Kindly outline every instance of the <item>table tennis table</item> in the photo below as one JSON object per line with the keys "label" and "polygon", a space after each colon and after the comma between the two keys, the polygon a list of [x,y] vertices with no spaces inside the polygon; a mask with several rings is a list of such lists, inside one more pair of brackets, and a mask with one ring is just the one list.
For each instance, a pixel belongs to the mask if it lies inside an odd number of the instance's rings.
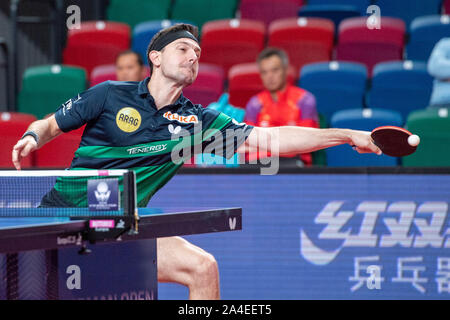
{"label": "table tennis table", "polygon": [[0,217],[0,299],[157,299],[156,250],[156,238],[163,237],[238,230],[242,230],[242,208],[201,209],[167,213],[148,208],[138,208],[139,221],[137,235],[126,232],[116,239],[105,239],[94,244],[85,240],[83,234],[86,230],[86,219],[72,220],[68,217]]}

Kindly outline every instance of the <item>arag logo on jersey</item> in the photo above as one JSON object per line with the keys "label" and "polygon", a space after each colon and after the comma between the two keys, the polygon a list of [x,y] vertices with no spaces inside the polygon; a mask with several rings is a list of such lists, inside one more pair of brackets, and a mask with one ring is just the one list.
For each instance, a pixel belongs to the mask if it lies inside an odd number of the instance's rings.
{"label": "arag logo on jersey", "polygon": [[183,124],[198,123],[198,118],[196,115],[192,115],[182,116],[176,113],[173,113],[169,111],[163,114],[164,119],[165,118],[172,121],[175,120]]}
{"label": "arag logo on jersey", "polygon": [[119,128],[120,129],[125,132],[130,133],[135,131],[140,127],[141,123],[141,116],[137,110],[133,108],[129,107],[125,107],[120,110],[119,111],[116,116],[116,123]]}

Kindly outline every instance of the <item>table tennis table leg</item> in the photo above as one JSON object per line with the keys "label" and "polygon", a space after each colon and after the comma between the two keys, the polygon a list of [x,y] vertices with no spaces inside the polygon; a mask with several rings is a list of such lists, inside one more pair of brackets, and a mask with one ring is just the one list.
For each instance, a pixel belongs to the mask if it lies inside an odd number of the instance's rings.
{"label": "table tennis table leg", "polygon": [[48,299],[53,300],[58,299],[59,295],[57,260],[58,256],[57,250],[48,250],[44,251],[31,251],[16,253],[9,253],[4,255],[4,269],[2,270],[4,274],[4,298],[8,300],[31,299]]}
{"label": "table tennis table leg", "polygon": [[58,252],[55,248],[54,250],[46,250],[45,253],[46,268],[47,272],[46,287],[46,295],[48,300],[58,300],[59,298],[58,262]]}
{"label": "table tennis table leg", "polygon": [[0,254],[0,299],[16,300],[29,299],[36,300],[77,299],[100,300],[104,299],[119,300],[138,300],[157,299],[157,266],[156,239],[144,239],[137,241],[116,242],[92,245],[92,254],[79,255],[79,247],[71,247],[54,249],[22,251],[17,253]]}
{"label": "table tennis table leg", "polygon": [[11,300],[15,300],[19,299],[18,266],[18,253],[11,253],[6,255],[6,299]]}

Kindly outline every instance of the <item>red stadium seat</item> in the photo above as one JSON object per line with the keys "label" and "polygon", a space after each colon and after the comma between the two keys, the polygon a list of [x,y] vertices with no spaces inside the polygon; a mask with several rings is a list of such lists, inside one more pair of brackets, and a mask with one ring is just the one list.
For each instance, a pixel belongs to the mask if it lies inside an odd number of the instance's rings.
{"label": "red stadium seat", "polygon": [[445,0],[443,4],[443,9],[445,14],[449,15],[450,13],[450,0]]}
{"label": "red stadium seat", "polygon": [[108,80],[112,80],[115,81],[116,79],[116,66],[113,64],[109,64],[107,65],[102,65],[95,67],[92,71],[90,81],[90,85],[91,87]]}
{"label": "red stadium seat", "polygon": [[290,64],[294,66],[298,72],[304,64],[316,62],[330,61],[333,47],[335,26],[331,20],[322,18],[290,18],[288,19],[282,19],[275,21],[270,24],[268,33],[269,39],[267,44],[271,47],[276,47],[284,49],[287,53],[290,60]]}
{"label": "red stadium seat", "polygon": [[258,20],[264,22],[267,27],[272,21],[273,21],[278,19],[296,17],[299,9],[303,4],[305,2],[302,0],[241,0],[240,4],[240,8],[241,18],[244,19]]}
{"label": "red stadium seat", "polygon": [[223,67],[226,75],[233,65],[242,63],[255,62],[258,54],[264,48],[265,38],[265,27],[263,22],[246,20],[229,19],[225,20],[210,21],[204,24],[202,31],[201,43],[202,51],[200,61],[213,64],[219,65]]}
{"label": "red stadium seat", "polygon": [[51,141],[46,144],[35,152],[35,163],[37,167],[42,168],[68,168],[70,165],[73,158],[74,152],[78,149],[82,134],[85,126],[80,128],[60,135]]}
{"label": "red stadium seat", "polygon": [[[251,97],[264,89],[262,81],[260,77],[257,63],[247,63],[245,64],[235,65],[230,69],[228,77],[229,83],[229,103],[235,107],[244,108]],[[296,72],[294,67],[290,66],[288,73],[288,82],[291,84],[296,81]]]}
{"label": "red stadium seat", "polygon": [[336,51],[337,59],[343,61],[350,61],[363,63],[367,66],[370,77],[374,65],[380,62],[387,61],[402,60],[403,55],[405,31],[406,29],[404,21],[398,18],[384,17],[381,18],[381,29],[369,29],[367,26],[367,18],[363,17],[344,19],[339,28],[339,41]]}
{"label": "red stadium seat", "polygon": [[107,64],[113,64],[118,54],[124,50],[129,49],[130,45],[131,33],[130,27],[126,24],[115,22],[93,21],[81,23],[81,29],[71,29],[68,33],[67,45],[63,53],[63,58],[64,64],[80,66],[86,69],[89,78],[93,69],[97,66]]}
{"label": "red stadium seat", "polygon": [[220,96],[223,92],[224,88],[225,74],[223,69],[219,66],[214,65],[205,63],[200,63],[199,70],[197,78],[193,84],[183,89],[183,94],[191,101],[196,104],[200,104],[204,107],[206,107],[211,103],[217,101]]}
{"label": "red stadium seat", "polygon": [[[116,81],[117,80],[116,73],[116,68],[114,64],[109,64],[107,65],[102,65],[98,66],[93,69],[91,74],[90,85],[91,87],[108,80]],[[149,76],[150,74],[150,70],[148,66],[144,66],[146,70],[145,71],[145,76]]]}
{"label": "red stadium seat", "polygon": [[[12,162],[12,157],[11,155],[13,147],[22,136],[30,124],[37,119],[34,115],[25,113],[9,112],[0,112],[0,134],[2,138],[2,145],[3,151],[0,155],[0,168],[14,168]],[[34,153],[20,161],[22,168],[29,168],[33,166]]]}

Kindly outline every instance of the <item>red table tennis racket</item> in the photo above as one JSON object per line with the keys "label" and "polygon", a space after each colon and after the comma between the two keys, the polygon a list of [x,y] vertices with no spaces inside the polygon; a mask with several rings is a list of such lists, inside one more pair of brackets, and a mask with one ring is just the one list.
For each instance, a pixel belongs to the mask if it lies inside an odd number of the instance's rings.
{"label": "red table tennis racket", "polygon": [[381,150],[385,154],[389,156],[396,157],[401,157],[409,155],[415,152],[417,148],[417,146],[420,142],[420,138],[407,130],[400,127],[392,126],[383,126],[375,128],[370,135],[374,142]]}

